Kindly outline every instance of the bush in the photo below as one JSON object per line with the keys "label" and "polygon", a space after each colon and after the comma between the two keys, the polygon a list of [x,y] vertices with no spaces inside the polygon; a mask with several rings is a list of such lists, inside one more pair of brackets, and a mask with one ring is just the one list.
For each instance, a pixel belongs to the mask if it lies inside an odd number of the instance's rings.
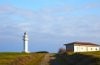
{"label": "bush", "polygon": [[66,53],[66,49],[62,48],[60,48],[58,52],[58,54],[62,54]]}
{"label": "bush", "polygon": [[50,53],[47,51],[38,51],[40,52],[35,52],[38,53]]}

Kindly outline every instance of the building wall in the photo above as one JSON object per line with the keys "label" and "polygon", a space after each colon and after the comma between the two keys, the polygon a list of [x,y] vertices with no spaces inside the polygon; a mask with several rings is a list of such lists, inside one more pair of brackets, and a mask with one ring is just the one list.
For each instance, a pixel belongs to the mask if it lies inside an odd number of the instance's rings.
{"label": "building wall", "polygon": [[87,45],[83,46],[84,45],[80,46],[82,45],[78,46],[74,46],[74,52],[81,52],[94,51],[100,51],[100,47],[98,46],[85,46]]}
{"label": "building wall", "polygon": [[87,47],[85,46],[74,46],[74,52],[86,52],[87,51]]}
{"label": "building wall", "polygon": [[70,44],[72,45],[66,45],[66,51],[72,51],[73,53],[74,49],[74,45]]}
{"label": "building wall", "polygon": [[100,51],[100,47],[96,46],[98,47],[95,46],[93,47],[88,47],[88,51]]}

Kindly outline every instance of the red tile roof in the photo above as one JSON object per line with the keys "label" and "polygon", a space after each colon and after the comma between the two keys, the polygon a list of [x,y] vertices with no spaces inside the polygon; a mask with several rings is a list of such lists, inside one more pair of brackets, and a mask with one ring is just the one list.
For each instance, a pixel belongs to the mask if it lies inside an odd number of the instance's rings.
{"label": "red tile roof", "polygon": [[76,44],[81,45],[91,45],[96,46],[100,46],[100,45],[89,42],[80,42],[76,41],[78,42],[74,42],[67,44],[63,44],[66,45]]}

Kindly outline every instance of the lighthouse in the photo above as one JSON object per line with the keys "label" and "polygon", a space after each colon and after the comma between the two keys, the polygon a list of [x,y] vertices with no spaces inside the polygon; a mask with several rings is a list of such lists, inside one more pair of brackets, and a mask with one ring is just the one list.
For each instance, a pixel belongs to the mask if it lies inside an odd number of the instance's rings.
{"label": "lighthouse", "polygon": [[28,48],[28,39],[29,41],[28,37],[27,32],[25,32],[23,38],[24,49],[23,52],[28,53],[29,53]]}

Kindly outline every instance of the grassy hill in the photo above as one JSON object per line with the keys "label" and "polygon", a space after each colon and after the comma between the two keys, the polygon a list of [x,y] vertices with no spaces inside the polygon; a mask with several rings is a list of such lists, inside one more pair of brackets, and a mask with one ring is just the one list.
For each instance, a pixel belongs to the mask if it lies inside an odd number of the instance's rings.
{"label": "grassy hill", "polygon": [[100,52],[83,52],[81,53],[67,53],[61,54],[57,54],[56,57],[55,61],[60,63],[58,64],[61,65],[100,65]]}
{"label": "grassy hill", "polygon": [[7,53],[0,53],[0,65],[100,65],[100,52],[89,52],[75,53],[71,53],[57,54],[43,53],[28,53],[30,54],[22,53],[11,53],[7,52],[9,53],[5,52]]}
{"label": "grassy hill", "polygon": [[40,61],[42,60],[45,55],[45,53],[28,53],[30,54],[22,53],[11,53],[7,52],[9,53],[5,52],[7,53],[0,53],[0,65],[40,65]]}

